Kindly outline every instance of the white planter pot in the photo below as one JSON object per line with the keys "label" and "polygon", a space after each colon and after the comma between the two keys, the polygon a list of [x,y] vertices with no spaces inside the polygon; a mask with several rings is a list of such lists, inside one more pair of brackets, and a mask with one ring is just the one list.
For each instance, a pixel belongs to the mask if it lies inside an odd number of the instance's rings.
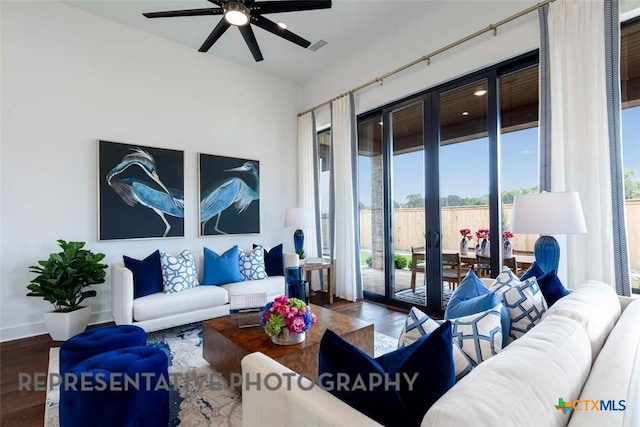
{"label": "white planter pot", "polygon": [[88,323],[91,312],[91,306],[87,306],[70,312],[48,312],[44,313],[44,321],[51,338],[56,341],[64,341],[84,331]]}

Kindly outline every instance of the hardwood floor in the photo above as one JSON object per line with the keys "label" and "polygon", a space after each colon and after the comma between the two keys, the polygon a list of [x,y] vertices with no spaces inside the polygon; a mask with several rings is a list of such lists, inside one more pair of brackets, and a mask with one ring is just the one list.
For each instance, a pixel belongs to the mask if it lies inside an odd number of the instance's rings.
{"label": "hardwood floor", "polygon": [[[48,366],[48,357],[49,349],[61,344],[50,339],[48,334],[24,339],[0,343],[0,426],[5,427],[19,427],[42,426],[44,417],[44,408],[46,395],[45,391],[18,391],[18,385],[19,373],[27,373],[31,375],[38,373],[46,374]],[[317,292],[311,298],[311,302],[340,312],[347,315],[369,321],[374,323],[375,331],[395,337],[399,336],[406,317],[406,311],[366,301],[350,302],[338,298],[334,298],[334,304],[328,306],[328,298],[325,292]]]}

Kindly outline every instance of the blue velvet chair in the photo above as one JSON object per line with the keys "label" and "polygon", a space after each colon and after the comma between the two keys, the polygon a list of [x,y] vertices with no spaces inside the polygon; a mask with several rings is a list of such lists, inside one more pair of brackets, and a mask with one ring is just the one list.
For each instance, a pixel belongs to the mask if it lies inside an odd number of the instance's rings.
{"label": "blue velvet chair", "polygon": [[158,427],[167,427],[169,419],[169,391],[168,358],[162,350],[154,347],[140,346],[114,350],[91,357],[69,368],[66,380],[60,390],[59,417],[61,427],[131,427],[135,426]]}

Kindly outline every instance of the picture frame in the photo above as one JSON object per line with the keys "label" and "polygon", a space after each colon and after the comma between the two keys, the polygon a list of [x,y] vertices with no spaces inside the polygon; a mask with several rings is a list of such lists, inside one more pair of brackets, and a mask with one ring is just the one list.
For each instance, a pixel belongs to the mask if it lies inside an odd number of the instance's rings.
{"label": "picture frame", "polygon": [[115,240],[184,237],[184,151],[102,140],[98,140],[98,241]]}
{"label": "picture frame", "polygon": [[260,162],[255,160],[198,153],[199,235],[200,236],[222,235],[229,234],[255,234],[260,232]]}

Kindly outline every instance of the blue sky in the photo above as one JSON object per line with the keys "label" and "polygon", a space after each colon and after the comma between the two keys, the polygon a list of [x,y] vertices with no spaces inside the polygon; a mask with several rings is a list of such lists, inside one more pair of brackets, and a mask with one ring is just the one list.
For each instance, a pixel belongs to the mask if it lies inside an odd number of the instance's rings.
{"label": "blue sky", "polygon": [[[465,197],[470,197],[488,194],[489,175],[488,169],[488,138],[482,138],[477,140],[454,144],[442,148],[440,152],[440,191],[442,196],[453,194]],[[537,185],[538,177],[538,156],[537,149],[538,127],[501,135],[502,151],[502,190],[531,187]],[[403,204],[408,194],[423,194],[423,151],[394,156],[393,164],[394,200]],[[637,170],[636,177],[640,178],[640,107],[622,110],[624,168]],[[365,205],[370,206],[370,158],[359,157],[360,199]]]}

